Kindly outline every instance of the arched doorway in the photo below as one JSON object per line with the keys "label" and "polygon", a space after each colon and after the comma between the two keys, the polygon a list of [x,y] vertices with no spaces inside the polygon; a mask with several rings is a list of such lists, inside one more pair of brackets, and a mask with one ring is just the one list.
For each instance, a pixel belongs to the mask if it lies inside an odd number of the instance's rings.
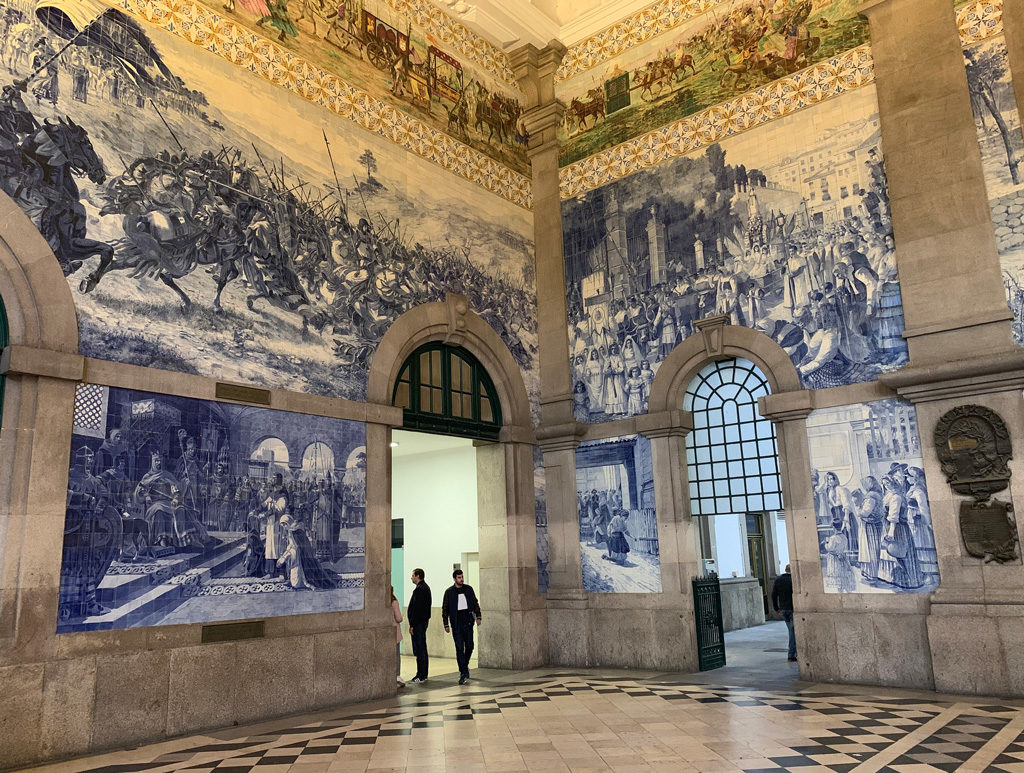
{"label": "arched doorway", "polygon": [[[392,550],[391,578],[397,594],[407,599],[412,590],[409,576],[416,565],[412,553],[417,541],[413,520],[443,494],[462,493],[462,504],[433,510],[436,519],[427,537],[448,537],[452,548],[426,577],[433,594],[434,613],[427,631],[432,663],[438,647],[453,647],[440,624],[440,606],[444,589],[452,584],[452,564],[462,564],[468,580],[479,569],[478,593],[486,622],[477,631],[476,649],[481,667],[526,668],[542,665],[548,657],[546,632],[546,605],[538,590],[534,492],[533,433],[529,401],[520,367],[495,331],[469,308],[465,297],[452,294],[442,303],[425,304],[408,311],[393,324],[378,347],[371,366],[366,398],[371,402],[402,407],[402,425],[388,432],[391,462],[389,479]],[[443,454],[458,458],[466,484],[444,486],[445,476],[436,472]],[[401,481],[405,456],[429,462],[418,486]],[[472,529],[477,540],[454,538],[452,515],[475,515],[475,523],[462,522],[463,536]]]}

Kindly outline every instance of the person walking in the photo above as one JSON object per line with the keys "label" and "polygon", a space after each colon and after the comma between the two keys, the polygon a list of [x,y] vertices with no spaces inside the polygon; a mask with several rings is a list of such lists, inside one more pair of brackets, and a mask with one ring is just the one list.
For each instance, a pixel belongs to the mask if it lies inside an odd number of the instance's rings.
{"label": "person walking", "polygon": [[390,586],[390,602],[396,634],[396,672],[397,682],[399,687],[404,687],[406,683],[401,676],[401,644],[402,638],[401,625],[403,619],[399,603],[395,595],[393,586]]}
{"label": "person walking", "polygon": [[793,590],[792,578],[790,573],[791,567],[787,563],[784,573],[780,574],[774,581],[771,593],[773,607],[776,612],[781,614],[787,626],[789,638],[788,649],[788,659],[791,663],[796,661],[796,643],[794,631]]}
{"label": "person walking", "polygon": [[445,591],[442,606],[442,620],[445,632],[452,632],[460,675],[459,684],[464,685],[469,679],[469,661],[474,649],[473,626],[482,624],[482,615],[476,595],[472,587],[465,584],[462,570],[456,569],[453,573],[454,584]]}
{"label": "person walking", "polygon": [[414,684],[426,682],[428,678],[428,655],[426,639],[426,633],[431,615],[432,599],[430,588],[425,582],[424,569],[417,568],[412,571],[411,580],[415,587],[411,596],[407,612],[407,617],[413,652],[416,658],[417,667],[416,674],[410,682]]}

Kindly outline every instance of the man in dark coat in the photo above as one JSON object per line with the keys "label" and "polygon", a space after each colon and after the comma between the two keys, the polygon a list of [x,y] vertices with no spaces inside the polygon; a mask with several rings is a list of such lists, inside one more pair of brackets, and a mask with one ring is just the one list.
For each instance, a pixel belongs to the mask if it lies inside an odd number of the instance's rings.
{"label": "man in dark coat", "polygon": [[459,684],[463,686],[469,679],[469,671],[468,664],[474,648],[473,631],[474,622],[478,626],[483,622],[479,604],[473,588],[465,584],[462,570],[456,569],[453,573],[454,584],[445,591],[442,606],[442,620],[446,634],[452,631],[460,674]]}
{"label": "man in dark coat", "polygon": [[787,564],[784,573],[779,575],[774,581],[771,593],[772,602],[774,610],[781,614],[787,626],[789,635],[788,654],[788,660],[792,662],[796,661],[796,643],[794,631],[793,613],[793,587],[789,564]]}
{"label": "man in dark coat", "polygon": [[427,681],[428,675],[428,655],[426,639],[426,632],[431,614],[432,600],[430,588],[424,581],[424,569],[417,568],[412,571],[411,580],[416,587],[411,596],[407,612],[407,617],[413,652],[417,662],[417,673],[410,683],[421,683]]}

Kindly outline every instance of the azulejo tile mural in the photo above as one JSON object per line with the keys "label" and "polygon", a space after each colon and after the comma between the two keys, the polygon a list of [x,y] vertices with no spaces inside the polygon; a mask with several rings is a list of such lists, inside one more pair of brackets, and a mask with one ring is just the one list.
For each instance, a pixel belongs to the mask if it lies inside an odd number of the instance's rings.
{"label": "azulejo tile mural", "polygon": [[857,14],[856,0],[833,0],[819,4],[808,0],[776,0],[773,4],[749,0],[728,0],[691,19],[679,29],[627,47],[607,64],[580,72],[559,84],[559,96],[567,106],[562,135],[561,164],[566,165],[769,83],[790,76],[816,63],[827,61],[866,43],[868,36],[867,20]]}
{"label": "azulejo tile mural", "polygon": [[968,86],[981,155],[983,172],[1008,304],[1014,318],[1012,326],[1015,342],[1024,346],[1024,171],[1020,168],[1024,153],[1024,140],[1005,39],[1002,34],[1001,5],[996,3],[970,3],[957,9]]}
{"label": "azulejo tile mural", "polygon": [[[97,358],[357,400],[364,397],[369,362],[384,331],[407,309],[458,291],[497,330],[527,374],[528,389],[537,392],[535,302],[531,220],[527,211],[453,175],[448,175],[402,146],[417,140],[410,131],[400,144],[346,122],[324,129],[325,113],[304,99],[178,36],[201,28],[189,15],[197,7],[183,2],[161,21],[177,35],[109,10],[56,59],[59,41],[32,16],[7,15],[11,27],[0,43],[8,85],[0,102],[4,141],[22,152],[0,157],[0,185],[32,219],[55,252],[71,288],[78,313],[82,354]],[[316,82],[316,72],[269,50],[257,61],[258,38],[246,32],[251,45],[237,55],[247,68],[272,70],[295,88],[320,88],[387,135],[402,140],[403,119],[392,107],[386,120],[372,105]],[[488,175],[462,144],[461,162]],[[71,4],[62,10],[89,15],[92,7]]]}
{"label": "azulejo tile mural", "polygon": [[939,585],[939,572],[915,409],[913,405],[903,399],[889,399],[813,411],[807,420],[817,530],[825,590],[829,593],[929,593]]}
{"label": "azulejo tile mural", "polygon": [[665,162],[747,130],[869,84],[874,81],[873,62],[869,46],[864,45],[790,76],[634,138],[565,167],[559,172],[562,199],[571,198],[657,164]]}
{"label": "azulejo tile mural", "polygon": [[579,445],[575,453],[583,588],[590,593],[659,593],[662,589],[651,448],[650,441],[644,436],[633,435],[585,442]]}
{"label": "azulejo tile mural", "polygon": [[365,560],[365,424],[356,422],[81,383],[76,395],[61,573],[58,633],[352,610],[362,608]]}
{"label": "azulejo tile mural", "polygon": [[543,464],[543,451],[536,445],[533,450],[535,502],[535,512],[537,551],[538,589],[541,593],[547,593],[549,582],[548,566],[549,562],[546,498],[546,476]]}
{"label": "azulejo tile mural", "polygon": [[904,324],[873,88],[863,88],[819,105],[607,185],[562,204],[570,344],[578,419],[605,421],[645,412],[650,386],[662,361],[677,344],[694,332],[694,321],[716,314],[728,315],[731,323],[762,330],[789,354],[806,388],[821,388],[868,381],[907,362]]}

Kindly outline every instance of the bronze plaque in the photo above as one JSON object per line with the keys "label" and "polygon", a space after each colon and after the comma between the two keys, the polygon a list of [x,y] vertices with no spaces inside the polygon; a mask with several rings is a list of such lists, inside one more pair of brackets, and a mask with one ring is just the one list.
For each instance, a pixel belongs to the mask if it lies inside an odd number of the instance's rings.
{"label": "bronze plaque", "polygon": [[213,625],[204,625],[202,629],[202,643],[214,643],[259,638],[265,638],[265,620]]}
{"label": "bronze plaque", "polygon": [[933,440],[942,469],[952,489],[959,494],[973,497],[978,503],[1007,488],[1011,474],[1007,463],[1013,457],[1009,431],[1001,417],[989,408],[977,405],[958,406],[942,416],[935,429]]}
{"label": "bronze plaque", "polygon": [[1015,525],[1009,514],[1013,506],[994,499],[987,503],[961,502],[959,518],[961,532],[967,552],[972,556],[983,559],[987,562],[994,561],[1001,563],[1017,560],[1017,534]]}
{"label": "bronze plaque", "polygon": [[271,403],[271,394],[270,390],[239,385],[222,382],[216,383],[216,390],[215,395],[217,399],[221,399],[252,403],[269,406]]}

